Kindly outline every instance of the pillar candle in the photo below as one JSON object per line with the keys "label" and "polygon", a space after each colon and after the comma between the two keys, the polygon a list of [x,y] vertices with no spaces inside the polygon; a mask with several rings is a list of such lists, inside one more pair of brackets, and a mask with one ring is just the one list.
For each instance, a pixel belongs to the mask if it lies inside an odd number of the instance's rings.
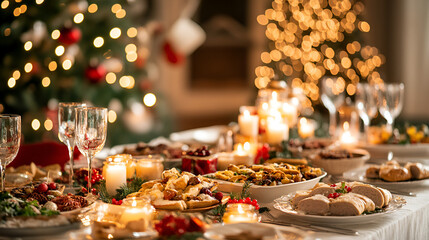
{"label": "pillar candle", "polygon": [[301,138],[305,139],[306,138],[312,137],[314,136],[315,128],[314,124],[310,122],[304,117],[300,119],[298,128],[298,132]]}
{"label": "pillar candle", "polygon": [[289,137],[289,130],[288,125],[284,122],[283,122],[281,118],[277,117],[269,117],[267,121],[266,135],[266,139],[269,144],[278,144],[282,142],[283,140],[287,140]]}
{"label": "pillar candle", "polygon": [[112,162],[107,164],[106,169],[106,188],[108,193],[112,196],[116,194],[116,189],[119,189],[122,185],[126,184],[127,171],[125,163],[121,162]]}
{"label": "pillar candle", "polygon": [[255,115],[251,115],[249,111],[247,110],[245,110],[242,115],[239,116],[238,120],[239,124],[240,132],[242,135],[251,137],[259,135],[258,134],[258,127],[259,117]]}
{"label": "pillar candle", "polygon": [[157,156],[150,155],[146,156],[142,156],[136,159],[136,176],[143,179],[148,180],[153,180],[160,179],[162,173],[164,169],[163,164],[163,160],[161,156]]}

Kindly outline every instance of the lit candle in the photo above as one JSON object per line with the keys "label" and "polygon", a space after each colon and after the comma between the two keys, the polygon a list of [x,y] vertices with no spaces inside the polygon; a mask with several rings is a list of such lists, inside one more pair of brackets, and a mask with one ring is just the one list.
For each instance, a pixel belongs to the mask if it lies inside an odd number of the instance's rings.
{"label": "lit candle", "polygon": [[357,143],[357,138],[354,136],[352,134],[349,128],[349,124],[346,120],[343,124],[343,130],[340,139],[341,146],[346,148],[350,148],[354,147]]}
{"label": "lit candle", "polygon": [[237,148],[235,152],[234,153],[234,164],[239,165],[252,165],[253,163],[253,159],[251,155],[249,154],[250,150],[250,145],[247,141],[243,146],[240,142],[237,146]]}
{"label": "lit candle", "polygon": [[126,166],[124,162],[111,162],[107,164],[106,169],[106,188],[109,195],[114,196],[116,193],[116,189],[119,189],[121,185],[127,184],[126,183],[127,175]]}
{"label": "lit candle", "polygon": [[234,164],[234,154],[232,153],[224,152],[221,152],[219,153],[218,154],[217,171],[226,170],[230,164]]}
{"label": "lit candle", "polygon": [[256,136],[258,135],[258,131],[259,117],[255,115],[251,115],[249,111],[248,110],[244,110],[243,114],[239,116],[238,120],[239,122],[240,133],[245,136],[252,137]]}
{"label": "lit candle", "polygon": [[225,224],[238,223],[246,222],[249,223],[259,222],[259,217],[257,213],[256,214],[255,209],[252,205],[248,204],[236,203],[238,204],[228,204],[226,211],[223,217],[223,221]]}
{"label": "lit candle", "polygon": [[[125,209],[119,221],[122,225],[123,224],[128,228],[132,228],[133,231],[143,231],[147,230],[152,219],[155,211],[154,207],[150,204],[148,200],[141,200],[134,198],[132,198],[129,204],[125,203],[123,204]],[[123,201],[128,200],[127,198]]]}
{"label": "lit candle", "polygon": [[295,125],[297,121],[298,113],[296,106],[287,102],[286,102],[284,103],[283,104],[281,110],[283,116],[287,119],[288,123],[289,126],[293,126]]}
{"label": "lit candle", "polygon": [[136,158],[136,176],[143,179],[147,180],[151,180],[160,179],[162,173],[164,169],[163,164],[163,160],[161,156],[147,155],[149,156],[143,156]]}
{"label": "lit candle", "polygon": [[305,139],[306,138],[313,137],[314,135],[315,130],[315,126],[304,117],[302,117],[299,121],[298,132],[301,138]]}
{"label": "lit candle", "polygon": [[112,162],[122,162],[126,164],[127,170],[127,179],[129,178],[133,178],[135,173],[135,164],[132,158],[132,155],[128,154],[117,154],[115,155],[114,155],[107,157],[105,162],[103,166],[102,174],[105,179],[106,177],[106,172],[107,164],[111,163]]}
{"label": "lit candle", "polygon": [[269,144],[279,144],[283,141],[288,139],[289,137],[289,129],[287,124],[286,124],[278,113],[273,117],[269,117],[267,121],[266,134],[266,139]]}

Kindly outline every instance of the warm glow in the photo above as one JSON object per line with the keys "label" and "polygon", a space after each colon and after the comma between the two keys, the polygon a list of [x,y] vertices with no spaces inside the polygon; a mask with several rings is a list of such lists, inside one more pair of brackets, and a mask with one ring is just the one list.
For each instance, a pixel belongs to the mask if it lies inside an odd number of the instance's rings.
{"label": "warm glow", "polygon": [[132,52],[136,52],[137,50],[137,48],[135,44],[129,44],[125,47],[125,51],[127,54]]}
{"label": "warm glow", "polygon": [[36,4],[40,5],[41,4],[45,1],[43,0],[36,0]]}
{"label": "warm glow", "polygon": [[152,93],[148,93],[144,96],[143,101],[144,103],[147,107],[151,107],[155,105],[157,100],[155,95]]}
{"label": "warm glow", "polygon": [[20,78],[21,74],[19,70],[15,70],[12,75],[13,78],[17,80]]}
{"label": "warm glow", "polygon": [[44,77],[42,80],[42,86],[44,87],[48,87],[50,85],[51,81],[49,77]]}
{"label": "warm glow", "polygon": [[72,67],[72,63],[71,60],[67,59],[62,63],[62,66],[64,70],[68,70]]}
{"label": "warm glow", "polygon": [[30,63],[26,63],[24,67],[25,72],[29,73],[30,72],[32,71],[33,67],[34,66]]}
{"label": "warm glow", "polygon": [[91,13],[95,13],[98,9],[98,8],[97,4],[94,3],[88,6],[88,12]]}
{"label": "warm glow", "polygon": [[127,61],[131,62],[135,62],[136,61],[138,56],[136,52],[130,52],[132,53],[128,53],[126,56]]}
{"label": "warm glow", "polygon": [[44,126],[47,131],[51,131],[53,127],[53,123],[52,120],[49,119],[45,120],[44,125]]}
{"label": "warm glow", "polygon": [[102,47],[104,43],[104,39],[101,37],[96,37],[93,42],[94,46],[97,48],[98,48]]}
{"label": "warm glow", "polygon": [[117,115],[115,111],[111,110],[109,110],[108,113],[108,120],[110,123],[114,123],[116,121],[117,117]]}
{"label": "warm glow", "polygon": [[106,82],[109,84],[113,84],[115,83],[117,78],[115,73],[111,72],[110,72],[106,74]]}
{"label": "warm glow", "polygon": [[55,50],[55,54],[58,56],[62,56],[64,54],[65,50],[65,49],[62,45],[58,45],[60,46],[57,46]]}
{"label": "warm glow", "polygon": [[84,15],[82,13],[78,13],[74,16],[73,21],[77,24],[81,23],[84,19]]}
{"label": "warm glow", "polygon": [[116,17],[119,19],[124,18],[126,15],[126,11],[124,9],[120,9],[120,10],[116,12]]}
{"label": "warm glow", "polygon": [[121,30],[119,28],[115,27],[116,28],[112,28],[110,32],[110,36],[112,39],[116,39],[120,37],[121,35]]}
{"label": "warm glow", "polygon": [[49,70],[51,71],[55,71],[57,68],[57,63],[55,61],[51,61],[48,66]]}
{"label": "warm glow", "polygon": [[132,38],[136,37],[138,32],[136,28],[134,27],[132,27],[128,29],[127,32],[128,37]]}
{"label": "warm glow", "polygon": [[1,7],[2,9],[6,9],[9,5],[9,1],[8,0],[4,0],[3,2],[2,0]]}
{"label": "warm glow", "polygon": [[13,88],[16,84],[16,80],[12,77],[10,78],[9,79],[7,83],[9,88]]}
{"label": "warm glow", "polygon": [[245,142],[243,146],[243,150],[247,152],[249,152],[251,148],[251,147],[249,142]]}
{"label": "warm glow", "polygon": [[31,49],[33,45],[31,41],[27,41],[24,45],[24,49],[27,51],[31,50]]}
{"label": "warm glow", "polygon": [[31,121],[31,125],[33,129],[33,130],[37,131],[40,127],[40,121],[37,119],[33,119],[32,123]]}
{"label": "warm glow", "polygon": [[51,35],[52,39],[56,40],[57,39],[60,37],[60,31],[56,29],[56,30],[53,31]]}
{"label": "warm glow", "polygon": [[119,4],[114,4],[111,9],[112,13],[116,14],[120,9],[122,9],[121,5]]}

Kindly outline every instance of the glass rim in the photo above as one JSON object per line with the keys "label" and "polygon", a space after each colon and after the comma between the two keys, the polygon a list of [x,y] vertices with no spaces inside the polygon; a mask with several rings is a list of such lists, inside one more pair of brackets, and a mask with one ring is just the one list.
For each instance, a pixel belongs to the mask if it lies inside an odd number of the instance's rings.
{"label": "glass rim", "polygon": [[133,158],[132,159],[137,162],[141,161],[150,162],[158,163],[159,162],[164,162],[164,157],[162,155],[158,154],[149,154],[145,155],[141,155],[133,156]]}
{"label": "glass rim", "polygon": [[15,118],[21,118],[21,115],[15,114],[0,114],[0,118],[8,118],[6,117]]}
{"label": "glass rim", "polygon": [[88,107],[84,106],[86,107],[78,108],[77,111],[92,110],[96,110],[105,111],[103,110],[107,111],[108,109],[104,107]]}
{"label": "glass rim", "polygon": [[86,103],[80,102],[79,102],[59,102],[58,105],[61,106],[83,106],[81,107],[86,106]]}

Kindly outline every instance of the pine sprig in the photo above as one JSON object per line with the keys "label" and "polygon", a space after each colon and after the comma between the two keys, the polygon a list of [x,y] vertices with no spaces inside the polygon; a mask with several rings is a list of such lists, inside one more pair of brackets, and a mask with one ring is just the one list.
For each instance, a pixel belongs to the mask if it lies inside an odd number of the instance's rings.
{"label": "pine sprig", "polygon": [[112,199],[114,198],[117,200],[121,200],[125,198],[130,194],[136,192],[140,190],[141,186],[146,180],[144,180],[140,178],[134,177],[129,181],[125,184],[123,184],[120,188],[116,190],[117,192],[115,196],[111,196],[107,191],[105,179],[98,184],[97,188],[98,192],[101,201],[108,203],[112,203]]}

